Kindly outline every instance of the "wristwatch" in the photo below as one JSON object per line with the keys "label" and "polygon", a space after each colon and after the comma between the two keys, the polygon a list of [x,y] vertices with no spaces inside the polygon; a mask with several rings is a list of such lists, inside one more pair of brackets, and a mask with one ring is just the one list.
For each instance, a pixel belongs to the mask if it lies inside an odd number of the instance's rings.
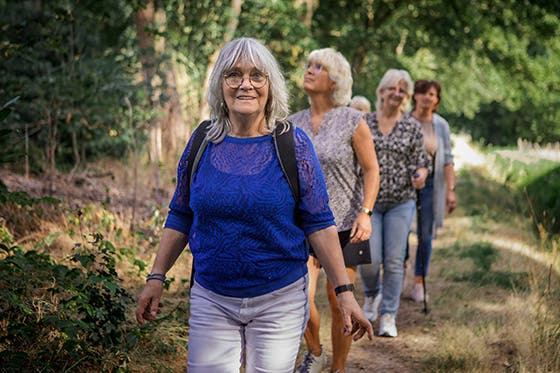
{"label": "wristwatch", "polygon": [[361,206],[360,209],[361,212],[363,212],[369,216],[372,216],[373,212],[373,211],[365,207]]}
{"label": "wristwatch", "polygon": [[352,284],[344,284],[346,285],[342,285],[338,286],[334,289],[335,295],[339,295],[340,293],[348,291],[352,292],[354,289],[354,285]]}

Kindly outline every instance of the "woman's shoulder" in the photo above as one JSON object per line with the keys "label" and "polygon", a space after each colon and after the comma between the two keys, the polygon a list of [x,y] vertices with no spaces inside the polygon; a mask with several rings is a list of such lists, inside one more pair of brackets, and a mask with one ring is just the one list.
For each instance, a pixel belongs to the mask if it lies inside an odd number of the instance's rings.
{"label": "woman's shoulder", "polygon": [[436,126],[444,127],[442,128],[445,129],[449,130],[449,124],[447,120],[437,113],[434,113],[433,116],[433,121]]}
{"label": "woman's shoulder", "polygon": [[310,110],[311,109],[307,108],[294,113],[288,116],[288,120],[292,122],[292,123],[296,122],[295,124],[297,125],[297,122],[301,120],[301,119],[306,117],[310,117]]}
{"label": "woman's shoulder", "polygon": [[348,118],[355,119],[361,119],[365,116],[363,112],[353,108],[345,106],[340,106],[333,109],[332,108],[332,113],[338,117]]}

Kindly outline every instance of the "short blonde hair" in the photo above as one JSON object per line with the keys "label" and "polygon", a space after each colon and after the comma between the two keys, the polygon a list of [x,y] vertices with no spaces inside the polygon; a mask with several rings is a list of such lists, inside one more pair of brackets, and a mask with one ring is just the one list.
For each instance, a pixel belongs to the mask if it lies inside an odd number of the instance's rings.
{"label": "short blonde hair", "polygon": [[311,52],[308,57],[308,62],[315,62],[324,66],[329,74],[329,78],[335,83],[335,88],[332,94],[332,101],[335,106],[346,106],[350,103],[353,80],[352,77],[350,64],[341,53],[331,48],[323,48]]}
{"label": "short blonde hair", "polygon": [[409,73],[405,70],[399,69],[389,69],[384,75],[381,80],[376,90],[377,99],[376,102],[376,110],[379,112],[381,109],[382,103],[381,94],[381,90],[395,85],[399,83],[405,83],[408,97],[407,99],[403,100],[401,109],[402,113],[406,112],[409,101],[408,99],[412,96],[413,90],[413,85],[412,80]]}
{"label": "short blonde hair", "polygon": [[371,104],[369,100],[365,97],[364,96],[356,95],[351,100],[349,106],[358,110],[363,111],[367,113],[371,112]]}

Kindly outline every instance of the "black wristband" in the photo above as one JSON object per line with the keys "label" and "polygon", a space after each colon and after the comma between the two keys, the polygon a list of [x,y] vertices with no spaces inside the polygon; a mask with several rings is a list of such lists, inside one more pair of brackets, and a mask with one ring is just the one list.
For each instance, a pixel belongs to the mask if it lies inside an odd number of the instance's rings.
{"label": "black wristband", "polygon": [[350,291],[351,293],[354,289],[354,285],[352,284],[344,284],[346,285],[341,285],[336,287],[334,290],[335,294],[338,295],[343,292]]}
{"label": "black wristband", "polygon": [[146,281],[147,282],[151,280],[156,280],[166,283],[166,276],[163,274],[155,273],[151,273],[147,276]]}

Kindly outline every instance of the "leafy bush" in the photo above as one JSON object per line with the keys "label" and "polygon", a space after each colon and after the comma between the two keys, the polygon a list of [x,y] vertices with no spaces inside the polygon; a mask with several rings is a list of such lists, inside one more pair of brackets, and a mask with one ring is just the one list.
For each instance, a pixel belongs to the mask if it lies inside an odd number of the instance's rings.
{"label": "leafy bush", "polygon": [[127,307],[132,303],[132,296],[122,287],[115,268],[115,249],[111,243],[103,240],[102,235],[93,235],[93,240],[83,247],[77,243],[67,264],[58,264],[47,254],[33,250],[25,251],[22,247],[5,245],[9,240],[0,243],[0,312],[3,316],[0,326],[0,365],[3,371],[34,371],[53,372],[66,371],[76,368],[83,370],[113,371],[125,363],[128,344],[136,341],[135,330],[126,324]]}
{"label": "leafy bush", "polygon": [[494,156],[494,166],[496,170],[501,176],[506,185],[517,190],[524,192],[526,199],[529,204],[529,211],[539,232],[543,238],[552,238],[552,236],[560,234],[560,164],[547,160],[541,160],[530,162],[525,162],[497,154]]}

